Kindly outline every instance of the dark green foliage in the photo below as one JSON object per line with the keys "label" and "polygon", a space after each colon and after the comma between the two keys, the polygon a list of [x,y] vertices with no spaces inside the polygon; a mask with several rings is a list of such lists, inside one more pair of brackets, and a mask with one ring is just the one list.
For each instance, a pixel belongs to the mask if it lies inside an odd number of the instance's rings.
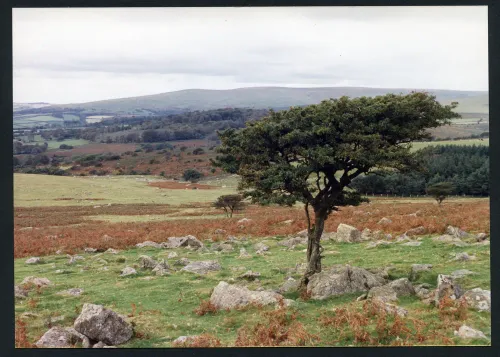
{"label": "dark green foliage", "polygon": [[185,181],[189,181],[194,182],[198,181],[203,175],[202,173],[194,169],[186,169],[183,174],[183,178]]}
{"label": "dark green foliage", "polygon": [[223,209],[227,217],[232,217],[234,211],[240,211],[244,209],[245,205],[243,201],[243,196],[236,194],[231,195],[224,195],[217,198],[217,202],[216,200],[212,205],[216,208]]}
{"label": "dark green foliage", "polygon": [[391,194],[408,196],[413,195],[426,195],[426,187],[444,181],[450,182],[454,188],[451,194],[460,195],[474,195],[485,196],[489,195],[489,146],[471,146],[443,145],[441,146],[430,146],[416,152],[416,157],[421,161],[424,171],[406,174],[398,173],[390,173],[382,176],[376,175],[360,176],[353,181],[352,187],[364,194]]}
{"label": "dark green foliage", "polygon": [[73,149],[73,146],[65,144],[61,144],[59,147],[59,149],[64,150],[68,150]]}
{"label": "dark green foliage", "polygon": [[452,184],[448,182],[441,182],[430,186],[426,189],[427,194],[428,194],[435,198],[439,205],[440,204],[441,204],[443,200],[453,192],[454,188]]}
{"label": "dark green foliage", "polygon": [[[378,167],[405,172],[422,169],[421,163],[410,150],[411,141],[429,139],[428,129],[449,123],[450,118],[460,117],[451,110],[457,105],[442,106],[430,94],[417,92],[406,95],[388,95],[371,98],[364,97],[352,99],[346,97],[324,101],[319,104],[305,107],[295,107],[279,112],[271,111],[269,116],[254,122],[247,123],[246,127],[240,130],[229,129],[219,134],[221,145],[217,150],[218,155],[212,164],[228,172],[237,173],[241,176],[239,189],[245,197],[250,197],[253,203],[291,205],[298,201],[305,203],[308,222],[309,241],[307,253],[308,268],[301,285],[307,284],[309,276],[321,270],[320,241],[325,219],[339,205],[360,203],[360,195],[348,189],[353,179]],[[314,211],[314,222],[312,226],[309,215],[309,205]]]}
{"label": "dark green foliage", "polygon": [[198,148],[194,149],[192,153],[195,155],[197,155],[204,154],[205,152],[203,148]]}

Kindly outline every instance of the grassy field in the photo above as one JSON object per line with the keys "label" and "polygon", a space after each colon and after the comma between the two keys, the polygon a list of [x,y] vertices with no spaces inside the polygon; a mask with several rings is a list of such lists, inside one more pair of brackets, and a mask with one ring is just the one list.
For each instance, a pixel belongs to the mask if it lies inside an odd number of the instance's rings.
{"label": "grassy field", "polygon": [[470,146],[474,145],[489,146],[489,138],[482,139],[484,140],[478,139],[453,140],[436,141],[430,142],[416,142],[412,143],[412,152],[428,146],[449,145],[459,145]]}
{"label": "grassy field", "polygon": [[[224,346],[235,346],[239,328],[284,321],[272,307],[265,308],[253,307],[199,315],[195,311],[220,281],[235,281],[252,289],[277,289],[285,280],[288,270],[305,261],[304,246],[299,245],[294,250],[286,251],[277,242],[305,228],[303,207],[263,207],[251,205],[231,218],[225,218],[220,210],[210,207],[210,202],[220,195],[236,191],[237,177],[206,178],[201,183],[217,187],[212,189],[163,189],[150,186],[148,181],[155,177],[122,176],[114,177],[66,177],[14,174],[14,210],[15,284],[19,283],[27,276],[46,277],[56,285],[31,292],[26,300],[16,300],[15,311],[17,333],[25,332],[27,344],[35,343],[51,326],[72,326],[84,303],[102,304],[126,316],[135,326],[136,337],[120,347],[140,348],[171,347],[174,339],[183,335],[210,334]],[[459,281],[464,290],[475,288],[490,289],[490,251],[488,245],[473,245],[462,247],[432,241],[430,237],[443,233],[447,225],[454,225],[472,233],[489,232],[489,199],[449,199],[440,207],[430,199],[373,198],[372,203],[354,207],[345,207],[330,216],[325,225],[326,232],[335,231],[339,223],[345,223],[361,229],[381,230],[394,236],[414,227],[423,226],[429,231],[418,248],[394,244],[367,250],[366,243],[344,244],[326,241],[323,262],[324,269],[335,264],[348,264],[369,269],[391,266],[390,279],[407,277],[412,263],[433,264],[432,271],[422,275],[416,283],[427,283],[435,287],[438,274],[447,274],[459,269],[468,269],[476,273]],[[417,297],[401,298],[397,305],[409,310],[409,317],[402,320],[366,313],[369,306],[355,300],[360,294],[349,294],[321,301],[302,299],[296,291],[283,295],[296,301],[286,313],[295,328],[300,324],[313,335],[294,343],[317,346],[410,345],[488,345],[484,340],[459,340],[453,332],[464,323],[483,332],[491,339],[491,321],[489,313],[480,313],[470,309],[463,315],[447,314],[445,310],[424,305]],[[137,266],[138,257],[144,254],[167,261],[171,265],[182,256],[191,260],[218,260],[223,270],[203,276],[177,271],[168,276],[158,276]],[[135,248],[135,244],[147,240],[162,242],[171,236],[183,236],[191,233],[205,243],[210,251],[202,253],[182,248],[172,249]],[[349,324],[332,325],[325,322],[325,317],[335,319],[343,308],[354,316],[366,318],[365,329],[370,337],[363,342]],[[224,239],[226,235],[248,238],[237,243],[233,252],[225,253],[214,252],[210,248],[214,241]],[[239,281],[237,277],[249,269],[261,273],[258,283]],[[452,253],[465,252],[476,255],[476,260],[465,262],[449,262]],[[121,249],[118,254],[83,253],[85,247]],[[270,255],[256,256],[253,245],[262,241],[270,247]],[[56,294],[71,288],[82,288],[85,292],[76,298]],[[120,271],[126,266],[136,267],[138,275],[120,278]],[[83,255],[85,259],[68,266],[66,253]],[[26,265],[25,260],[31,256],[42,256],[45,263],[37,265]],[[239,250],[242,246],[253,256],[248,259],[238,259]],[[393,223],[382,226],[377,223],[383,217],[389,217]],[[249,217],[251,223],[242,225],[237,221],[242,217]],[[213,233],[218,227],[227,231],[223,236]],[[381,338],[380,330],[392,331],[390,335]],[[172,250],[179,255],[173,259],[166,258]],[[407,216],[418,211],[418,217]],[[292,273],[293,277],[300,278],[300,274]]]}

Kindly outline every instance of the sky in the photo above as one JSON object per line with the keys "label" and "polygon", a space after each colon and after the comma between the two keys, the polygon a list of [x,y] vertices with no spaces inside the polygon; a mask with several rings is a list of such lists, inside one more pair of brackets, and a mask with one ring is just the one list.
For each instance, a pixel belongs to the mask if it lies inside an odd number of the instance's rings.
{"label": "sky", "polygon": [[221,8],[63,8],[13,9],[13,46],[14,102],[47,102],[55,104],[75,103],[162,93],[186,89],[228,89],[259,86],[314,87],[348,86],[390,88],[472,90],[488,90],[488,45],[487,6],[469,7],[337,7]]}

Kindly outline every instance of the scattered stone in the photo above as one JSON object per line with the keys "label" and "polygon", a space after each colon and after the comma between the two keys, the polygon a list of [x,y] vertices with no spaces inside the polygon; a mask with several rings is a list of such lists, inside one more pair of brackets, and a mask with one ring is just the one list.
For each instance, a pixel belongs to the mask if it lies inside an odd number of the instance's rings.
{"label": "scattered stone", "polygon": [[121,272],[121,275],[119,276],[123,276],[136,275],[137,273],[137,272],[134,268],[126,266]]}
{"label": "scattered stone", "polygon": [[117,345],[128,341],[133,335],[133,330],[130,324],[126,321],[124,317],[111,310],[105,308],[101,305],[89,304],[87,303],[83,305],[82,311],[74,323],[74,329],[77,331],[93,340],[101,341],[108,345]]}
{"label": "scattered stone", "polygon": [[234,247],[230,244],[226,243],[214,243],[211,248],[216,251],[227,252],[229,252],[234,251]]}
{"label": "scattered stone", "polygon": [[456,253],[452,261],[466,261],[475,260],[476,258],[476,256],[474,255],[469,255],[469,254],[465,252],[460,252],[462,253]]}
{"label": "scattered stone", "polygon": [[224,234],[227,232],[223,229],[216,229],[214,232],[214,234]]}
{"label": "scattered stone", "polygon": [[386,246],[387,246],[394,243],[392,242],[381,240],[379,240],[375,242],[371,242],[365,247],[368,249],[376,248],[377,247],[381,245]]}
{"label": "scattered stone", "polygon": [[162,247],[171,249],[176,248],[182,247],[201,248],[204,244],[195,237],[196,236],[188,235],[188,236],[180,237],[171,237],[167,238],[167,242],[163,243],[162,242]]}
{"label": "scattered stone", "polygon": [[69,265],[71,265],[75,263],[79,260],[84,260],[86,259],[82,256],[77,255],[73,256],[67,254],[67,256],[69,259],[70,260],[66,263]]}
{"label": "scattered stone", "polygon": [[269,249],[269,247],[263,243],[261,242],[258,243],[254,245],[254,249],[257,251],[268,251]]}
{"label": "scattered stone", "polygon": [[178,255],[176,252],[170,252],[167,257],[169,259],[171,259],[179,256]]}
{"label": "scattered stone", "polygon": [[415,291],[413,286],[409,279],[405,278],[401,278],[390,282],[388,285],[389,286],[396,292],[397,296],[397,297],[406,296],[410,296],[415,295]]}
{"label": "scattered stone", "polygon": [[262,305],[276,304],[279,300],[283,299],[282,295],[274,292],[266,291],[252,291],[243,286],[231,285],[223,281],[221,281],[214,289],[210,298],[210,302],[218,309],[232,309],[238,307],[247,305],[251,303]]}
{"label": "scattered stone", "polygon": [[445,234],[452,236],[459,239],[466,238],[470,235],[466,232],[457,227],[449,226],[446,229]]}
{"label": "scattered stone", "polygon": [[43,260],[39,257],[32,257],[28,259],[25,262],[25,264],[39,264],[43,263]]}
{"label": "scattered stone", "polygon": [[248,223],[249,223],[253,220],[246,218],[245,218],[238,220],[237,223],[239,224]]}
{"label": "scattered stone", "polygon": [[290,292],[295,291],[297,290],[300,284],[300,281],[295,279],[291,277],[289,277],[277,290],[277,292],[281,294]]}
{"label": "scattered stone", "polygon": [[382,232],[378,230],[372,232],[370,229],[366,228],[361,232],[361,241],[366,241],[376,239],[381,237],[382,236]]}
{"label": "scattered stone", "polygon": [[151,247],[161,249],[163,247],[162,244],[160,244],[155,242],[149,241],[144,241],[146,242],[136,244],[136,247],[141,248],[147,247]]}
{"label": "scattered stone", "polygon": [[435,298],[434,302],[437,307],[440,301],[446,296],[450,298],[451,300],[455,300],[459,298],[463,295],[463,291],[461,287],[457,284],[451,276],[439,274],[437,281],[437,289],[435,294]]}
{"label": "scattered stone", "polygon": [[306,229],[304,230],[303,230],[295,234],[295,235],[299,237],[306,238],[308,237],[308,230]]}
{"label": "scattered stone", "polygon": [[361,241],[361,232],[357,229],[356,228],[349,225],[344,224],[340,223],[337,229],[337,232],[334,239],[338,242],[352,243]]}
{"label": "scattered stone", "polygon": [[56,253],[58,255],[62,254],[64,252],[61,250],[57,250]]}
{"label": "scattered stone", "polygon": [[163,260],[161,260],[161,261],[157,263],[155,267],[153,268],[152,272],[159,276],[170,275],[170,266]]}
{"label": "scattered stone", "polygon": [[378,300],[382,302],[393,302],[398,301],[397,295],[395,290],[390,286],[388,285],[382,285],[384,286],[379,286],[371,288],[368,293],[367,296],[368,299]]}
{"label": "scattered stone", "polygon": [[17,285],[14,286],[15,298],[24,299],[28,297],[28,291],[22,287]]}
{"label": "scattered stone", "polygon": [[253,281],[259,278],[261,274],[258,272],[254,272],[251,270],[248,271],[238,277],[238,279],[243,280]]}
{"label": "scattered stone", "polygon": [[252,256],[247,252],[245,248],[241,248],[240,250],[240,254],[238,258],[242,259],[251,258]]}
{"label": "scattered stone", "polygon": [[377,224],[382,225],[388,224],[392,223],[392,220],[388,218],[384,217],[382,219],[377,222]]}
{"label": "scattered stone", "polygon": [[411,281],[413,281],[417,280],[422,272],[430,272],[433,266],[431,265],[433,264],[413,264],[411,267],[411,269],[409,279]]}
{"label": "scattered stone", "polygon": [[108,248],[105,252],[105,253],[114,254],[118,254],[119,251],[112,248]]}
{"label": "scattered stone", "polygon": [[466,301],[469,307],[473,308],[479,311],[486,311],[491,312],[491,291],[487,290],[483,290],[479,288],[475,288],[464,293],[463,297]]}
{"label": "scattered stone", "polygon": [[476,241],[480,242],[486,240],[488,237],[486,233],[478,233],[476,237]]}
{"label": "scattered stone", "polygon": [[418,235],[422,235],[426,233],[427,231],[425,227],[423,226],[418,226],[420,227],[413,228],[405,232],[405,235],[409,236],[409,237]]}
{"label": "scattered stone", "polygon": [[431,291],[431,286],[428,284],[424,283],[419,285],[414,286],[414,288],[416,295],[419,299],[424,300],[426,304],[430,304],[433,297],[434,297],[434,293],[435,292]]}
{"label": "scattered stone", "polygon": [[301,245],[307,244],[307,238],[297,237],[293,238],[292,238],[279,242],[278,245],[284,246],[290,248],[294,247],[296,245],[303,244]]}
{"label": "scattered stone", "polygon": [[221,268],[220,264],[216,261],[210,260],[212,261],[198,261],[192,262],[185,266],[180,270],[185,271],[186,271],[198,274],[206,274],[211,271],[217,271],[221,270]]}
{"label": "scattered stone", "polygon": [[70,289],[58,292],[57,294],[60,295],[76,296],[80,296],[84,291],[83,289],[79,288],[74,288]]}
{"label": "scattered stone", "polygon": [[393,269],[393,266],[387,266],[389,267],[379,268],[373,268],[367,269],[369,272],[379,276],[384,279],[387,280],[389,277],[389,271]]}
{"label": "scattered stone", "polygon": [[154,269],[158,263],[150,257],[146,255],[142,255],[138,257],[139,263],[141,269]]}
{"label": "scattered stone", "polygon": [[348,293],[365,292],[376,286],[381,286],[385,284],[385,279],[362,268],[357,267],[353,267],[346,265],[348,266],[335,266],[328,270],[315,274],[310,278],[307,289],[313,299],[322,300],[332,296],[342,295]]}
{"label": "scattered stone", "polygon": [[97,249],[89,247],[87,248],[85,248],[84,251],[86,253],[93,253],[97,252]]}
{"label": "scattered stone", "polygon": [[437,237],[432,238],[433,241],[438,242],[450,243],[454,242],[459,241],[461,240],[451,235],[449,235],[445,234]]}
{"label": "scattered stone", "polygon": [[412,242],[408,242],[401,245],[406,246],[408,246],[417,247],[421,245],[423,243],[420,241],[410,241]]}
{"label": "scattered stone", "polygon": [[188,342],[192,341],[198,336],[192,335],[188,336],[181,336],[177,338],[173,341],[172,340],[172,345],[181,345]]}
{"label": "scattered stone", "polygon": [[82,344],[82,347],[86,347],[90,346],[89,338],[72,328],[53,327],[45,333],[35,344],[39,348],[68,348],[73,347],[78,344]]}
{"label": "scattered stone", "polygon": [[454,335],[460,338],[467,339],[484,339],[489,340],[485,335],[484,333],[478,330],[476,330],[468,326],[464,325],[462,325],[459,329],[458,331],[454,331]]}
{"label": "scattered stone", "polygon": [[391,314],[396,314],[401,317],[406,317],[408,314],[408,310],[398,306],[384,302],[384,303],[378,305],[382,308],[388,313]]}
{"label": "scattered stone", "polygon": [[32,276],[27,276],[29,277],[24,278],[22,282],[21,281],[21,285],[28,285],[32,284],[39,287],[45,287],[53,285],[53,284],[49,279],[45,278],[40,278]]}
{"label": "scattered stone", "polygon": [[475,274],[475,273],[469,270],[465,269],[461,269],[452,272],[451,275],[453,279],[459,279],[464,277],[468,275]]}
{"label": "scattered stone", "polygon": [[191,263],[190,262],[187,258],[181,258],[181,259],[176,261],[173,265],[178,266],[186,266]]}

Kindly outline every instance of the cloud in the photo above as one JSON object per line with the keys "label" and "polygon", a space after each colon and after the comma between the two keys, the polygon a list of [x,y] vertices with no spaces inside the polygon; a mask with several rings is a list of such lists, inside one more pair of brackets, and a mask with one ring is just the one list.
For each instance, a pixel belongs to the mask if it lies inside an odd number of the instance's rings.
{"label": "cloud", "polygon": [[289,7],[285,8],[192,8],[13,9],[14,100],[20,101],[76,102],[147,94],[192,88],[226,89],[253,85],[314,86],[345,85],[361,85],[381,87],[486,90],[488,85],[487,58],[487,12],[485,7],[379,8],[336,7],[326,8]]}

